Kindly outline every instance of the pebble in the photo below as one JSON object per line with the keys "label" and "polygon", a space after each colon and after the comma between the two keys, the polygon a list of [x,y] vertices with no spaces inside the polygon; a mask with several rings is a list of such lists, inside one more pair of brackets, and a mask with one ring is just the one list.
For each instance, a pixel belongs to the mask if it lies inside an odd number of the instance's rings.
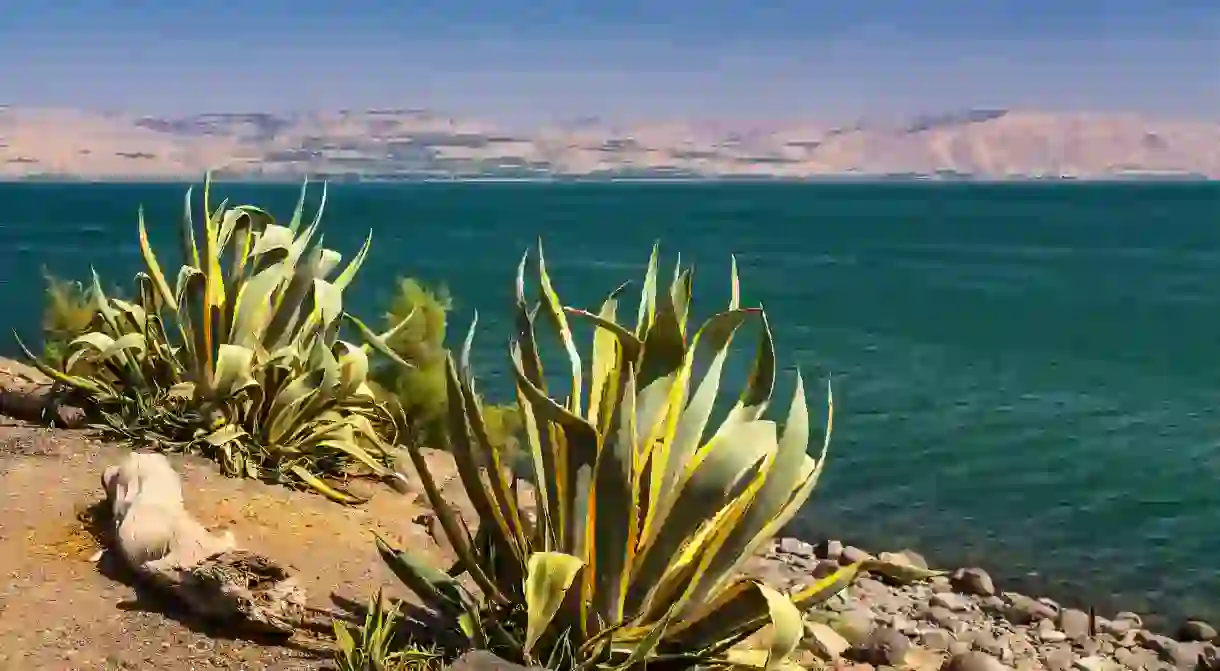
{"label": "pebble", "polygon": [[840,562],[845,565],[866,561],[874,557],[867,552],[853,546],[848,546],[842,549],[840,556]]}
{"label": "pebble", "polygon": [[1060,613],[1059,620],[1059,626],[1069,639],[1078,640],[1088,637],[1090,630],[1090,619],[1089,614],[1077,609],[1065,609]]}
{"label": "pebble", "polygon": [[941,671],[1006,671],[1007,667],[996,658],[983,652],[972,651],[952,656],[941,668]]}
{"label": "pebble", "polygon": [[1198,620],[1187,620],[1179,629],[1178,636],[1179,640],[1186,641],[1209,641],[1215,639],[1218,635],[1217,630],[1208,623]]}
{"label": "pebble", "polygon": [[970,606],[970,600],[962,595],[951,593],[936,593],[931,597],[930,602],[932,606],[944,608],[953,611],[962,611],[967,610]]}
{"label": "pebble", "polygon": [[876,665],[902,666],[910,647],[910,643],[906,636],[891,627],[878,627],[859,645],[852,649],[852,658]]}
{"label": "pebble", "polygon": [[829,661],[834,661],[841,657],[851,646],[850,642],[828,625],[816,623],[806,623],[804,644],[809,649],[822,659]]}
{"label": "pebble", "polygon": [[[981,568],[971,567],[925,577],[899,579],[878,570],[858,577],[851,586],[819,605],[809,614],[801,661],[841,671],[1038,671],[1220,671],[1220,652],[1209,641],[1220,639],[1212,624],[1196,619],[1186,620],[1171,638],[1143,629],[1143,619],[1135,612],[1119,612],[1111,618],[1096,617],[1081,609],[1066,607],[1049,598],[1036,598],[1013,592],[999,592],[990,575]],[[868,551],[831,540],[814,545],[789,539],[779,539],[769,546],[759,578],[781,585],[804,585],[842,565],[872,558]],[[906,550],[877,554],[878,559],[890,565],[926,569],[926,562],[918,553]]]}
{"label": "pebble", "polygon": [[979,568],[964,568],[956,570],[951,578],[951,584],[954,589],[965,594],[980,596],[992,596],[997,593],[992,579],[988,573]]}

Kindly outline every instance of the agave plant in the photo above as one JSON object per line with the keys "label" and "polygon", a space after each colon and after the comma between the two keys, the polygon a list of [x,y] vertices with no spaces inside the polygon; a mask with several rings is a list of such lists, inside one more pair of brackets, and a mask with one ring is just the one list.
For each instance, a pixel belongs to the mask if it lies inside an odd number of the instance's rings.
{"label": "agave plant", "polygon": [[[770,404],[776,373],[775,349],[764,311],[742,307],[734,262],[730,305],[690,334],[691,271],[678,268],[668,292],[657,293],[657,251],[654,247],[633,329],[617,322],[617,300],[626,285],[613,292],[596,314],[563,306],[553,289],[539,248],[540,302],[531,307],[524,296],[525,256],[518,270],[516,332],[511,347],[519,405],[525,420],[536,502],[532,515],[521,503],[522,483],[506,469],[502,453],[487,441],[484,416],[468,363],[473,326],[457,361],[448,358],[449,431],[460,478],[481,523],[473,534],[439,492],[418,449],[408,448],[425,490],[458,560],[449,572],[438,570],[377,538],[378,549],[393,572],[473,646],[488,648],[514,661],[553,668],[636,669],[648,664],[775,669],[784,666],[803,636],[802,611],[838,592],[860,569],[850,565],[789,596],[740,574],[744,563],[788,522],[811,494],[824,464],[831,426],[817,458],[808,455],[809,419],[800,376],[782,429],[762,415]],[[761,335],[751,375],[738,401],[714,430],[709,429],[731,340],[747,319],[759,322]],[[571,384],[559,401],[547,389],[535,332],[543,324],[555,330],[566,354]],[[588,366],[584,366],[568,318],[589,320],[596,326]],[[696,361],[708,361],[705,373],[696,377]],[[451,576],[469,574],[466,584]]]}
{"label": "agave plant", "polygon": [[[324,247],[318,229],[326,198],[325,185],[317,213],[307,226],[304,218],[305,184],[290,224],[280,226],[268,212],[251,205],[209,208],[210,176],[204,183],[202,232],[192,221],[189,189],[181,228],[182,260],[173,289],[150,245],[142,211],[139,217],[139,244],[146,270],[136,275],[136,299],[130,302],[106,296],[95,271],[89,295],[96,313],[90,330],[69,342],[62,370],[40,362],[22,345],[26,353],[46,373],[87,398],[108,427],[168,449],[204,451],[218,460],[227,474],[302,482],[339,501],[358,502],[355,497],[322,481],[321,474],[341,475],[354,463],[378,476],[389,476],[393,446],[403,418],[394,400],[376,398],[368,383],[369,357],[375,350],[406,366],[385,342],[408,322],[410,316],[383,334],[374,334],[363,322],[343,311],[342,296],[358,271],[371,247],[371,234],[357,255],[336,275],[342,255]],[[338,338],[339,326],[346,320],[363,338],[361,346]]]}

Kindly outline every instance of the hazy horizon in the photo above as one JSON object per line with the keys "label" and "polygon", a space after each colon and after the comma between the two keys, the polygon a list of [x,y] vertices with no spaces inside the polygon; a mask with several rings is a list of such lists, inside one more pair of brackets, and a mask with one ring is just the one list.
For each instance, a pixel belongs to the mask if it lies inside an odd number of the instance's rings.
{"label": "hazy horizon", "polygon": [[14,3],[0,31],[0,104],[77,107],[168,114],[206,111],[425,108],[522,125],[593,116],[618,120],[690,118],[760,122],[806,119],[886,118],[967,108],[1121,111],[1196,118],[1220,118],[1220,4],[1205,0],[1151,3],[1128,0],[1083,0],[1073,3],[930,0],[918,5],[891,0],[816,8],[794,0],[771,0],[767,9],[742,0],[674,0],[664,5],[619,1],[503,3],[473,0],[399,7],[361,0],[346,3],[267,1],[242,10],[192,2],[135,7],[83,0],[70,6]]}

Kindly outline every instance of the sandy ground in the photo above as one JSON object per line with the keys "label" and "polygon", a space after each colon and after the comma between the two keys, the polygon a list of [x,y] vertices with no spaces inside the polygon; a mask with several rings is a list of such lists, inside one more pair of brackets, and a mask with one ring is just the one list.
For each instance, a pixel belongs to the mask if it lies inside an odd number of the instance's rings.
{"label": "sandy ground", "polygon": [[[102,542],[88,521],[88,509],[103,498],[99,473],[124,455],[124,447],[95,440],[85,433],[47,429],[0,417],[0,671],[52,671],[76,669],[258,669],[291,670],[328,668],[330,653],[328,636],[305,632],[282,644],[235,639],[210,629],[160,599],[132,586],[133,581],[106,561],[90,562]],[[373,499],[359,508],[344,507],[316,495],[253,481],[222,477],[210,461],[176,457],[172,460],[183,477],[188,509],[213,530],[232,529],[241,544],[297,571],[314,607],[352,613],[382,584],[390,595],[402,595],[397,582],[376,556],[371,529],[415,549],[432,553],[437,562],[445,559],[423,525],[412,522],[426,511],[415,493],[399,494],[379,484],[366,485]]]}

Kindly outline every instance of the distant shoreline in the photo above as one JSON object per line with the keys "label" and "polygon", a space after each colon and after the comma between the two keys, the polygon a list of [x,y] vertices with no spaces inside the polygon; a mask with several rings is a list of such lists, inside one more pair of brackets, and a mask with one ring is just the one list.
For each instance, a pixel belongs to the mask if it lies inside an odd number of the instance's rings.
{"label": "distant shoreline", "polygon": [[[506,177],[417,177],[354,179],[343,176],[302,174],[293,176],[262,177],[256,176],[227,176],[214,178],[214,182],[227,184],[300,185],[303,180],[333,184],[387,185],[406,184],[659,184],[720,185],[768,184],[785,185],[937,185],[1086,185],[1131,184],[1185,185],[1220,184],[1220,178],[1184,175],[1161,176],[1147,175],[1091,177],[976,177],[946,178],[917,176],[913,177],[878,175],[840,175],[796,178],[792,177],[630,177],[572,176],[516,178]],[[151,177],[138,176],[84,177],[57,175],[52,177],[33,176],[21,177],[0,176],[0,184],[193,184],[203,179],[183,176]]]}

